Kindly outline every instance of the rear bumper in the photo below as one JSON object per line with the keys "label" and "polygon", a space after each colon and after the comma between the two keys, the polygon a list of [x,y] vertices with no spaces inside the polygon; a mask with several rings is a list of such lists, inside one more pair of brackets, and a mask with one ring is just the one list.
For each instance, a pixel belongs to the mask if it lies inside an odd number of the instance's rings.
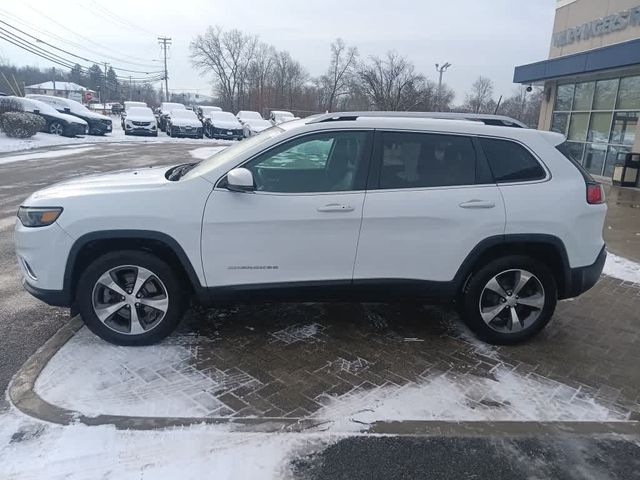
{"label": "rear bumper", "polygon": [[603,246],[594,263],[587,266],[570,269],[570,276],[569,274],[570,284],[561,298],[570,298],[578,296],[592,288],[598,281],[603,270],[607,255],[606,252],[605,246]]}

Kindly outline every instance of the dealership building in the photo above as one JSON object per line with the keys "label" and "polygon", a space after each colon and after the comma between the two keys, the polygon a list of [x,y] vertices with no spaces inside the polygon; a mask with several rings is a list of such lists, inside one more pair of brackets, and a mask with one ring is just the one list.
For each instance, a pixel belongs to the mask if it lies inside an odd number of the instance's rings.
{"label": "dealership building", "polygon": [[545,87],[538,128],[566,134],[571,155],[593,174],[611,177],[615,163],[624,157],[624,153],[640,151],[640,12],[640,0],[558,0],[548,60],[515,67],[514,82],[526,85],[539,85]]}

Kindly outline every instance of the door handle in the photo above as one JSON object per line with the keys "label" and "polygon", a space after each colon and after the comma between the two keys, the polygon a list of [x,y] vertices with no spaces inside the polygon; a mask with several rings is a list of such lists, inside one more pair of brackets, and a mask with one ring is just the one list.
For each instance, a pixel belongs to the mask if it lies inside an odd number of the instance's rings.
{"label": "door handle", "polygon": [[354,207],[350,205],[333,203],[334,204],[328,204],[317,208],[317,212],[350,212],[354,210]]}
{"label": "door handle", "polygon": [[473,199],[468,201],[460,203],[459,207],[463,208],[472,209],[487,209],[495,207],[495,203],[490,201],[485,201],[477,199]]}

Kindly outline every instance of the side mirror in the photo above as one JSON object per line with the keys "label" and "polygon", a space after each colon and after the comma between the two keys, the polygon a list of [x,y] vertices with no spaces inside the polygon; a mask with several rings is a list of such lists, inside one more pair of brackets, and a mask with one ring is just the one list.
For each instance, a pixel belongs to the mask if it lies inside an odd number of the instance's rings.
{"label": "side mirror", "polygon": [[65,113],[70,113],[71,110],[69,109],[71,108],[65,107],[64,110]]}
{"label": "side mirror", "polygon": [[37,115],[41,113],[40,112],[38,109],[36,109],[31,112]]}
{"label": "side mirror", "polygon": [[238,192],[249,192],[254,191],[254,184],[252,172],[245,168],[237,168],[228,172],[227,177],[227,189],[231,191]]}

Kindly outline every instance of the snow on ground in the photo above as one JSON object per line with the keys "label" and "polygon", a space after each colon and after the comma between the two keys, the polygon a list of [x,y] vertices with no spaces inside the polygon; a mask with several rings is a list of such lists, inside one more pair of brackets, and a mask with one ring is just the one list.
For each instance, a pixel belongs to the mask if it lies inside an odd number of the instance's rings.
{"label": "snow on ground", "polygon": [[216,146],[212,147],[203,147],[188,151],[193,158],[200,160],[206,159],[217,153],[222,150],[228,147],[226,146]]}
{"label": "snow on ground", "polygon": [[9,138],[5,134],[0,132],[0,154],[45,147],[68,145],[86,146],[87,144],[124,142],[131,143],[185,143],[205,145],[213,143],[218,145],[225,144],[230,144],[234,141],[225,140],[173,138],[160,131],[157,137],[135,136],[126,136],[120,126],[119,119],[116,118],[113,122],[114,131],[103,136],[86,135],[82,137],[72,138],[64,137],[40,132],[28,139],[23,139]]}
{"label": "snow on ground", "polygon": [[188,427],[145,431],[119,430],[112,426],[89,427],[82,425],[61,426],[35,421],[13,410],[0,416],[0,476],[3,480],[54,479],[83,479],[92,480],[98,478],[123,480],[134,479],[192,479],[213,478],[217,480],[236,479],[280,479],[286,477],[288,462],[298,452],[306,452],[318,445],[330,442],[332,437],[300,434],[230,433],[225,425],[199,425]]}
{"label": "snow on ground", "polygon": [[66,148],[58,150],[40,151],[42,152],[13,155],[4,157],[0,157],[0,165],[10,163],[22,161],[55,158],[78,154],[93,150],[97,148],[92,146],[82,146],[84,147],[72,148]]}
{"label": "snow on ground", "polygon": [[608,252],[606,262],[603,271],[604,274],[626,281],[640,284],[640,264]]}

